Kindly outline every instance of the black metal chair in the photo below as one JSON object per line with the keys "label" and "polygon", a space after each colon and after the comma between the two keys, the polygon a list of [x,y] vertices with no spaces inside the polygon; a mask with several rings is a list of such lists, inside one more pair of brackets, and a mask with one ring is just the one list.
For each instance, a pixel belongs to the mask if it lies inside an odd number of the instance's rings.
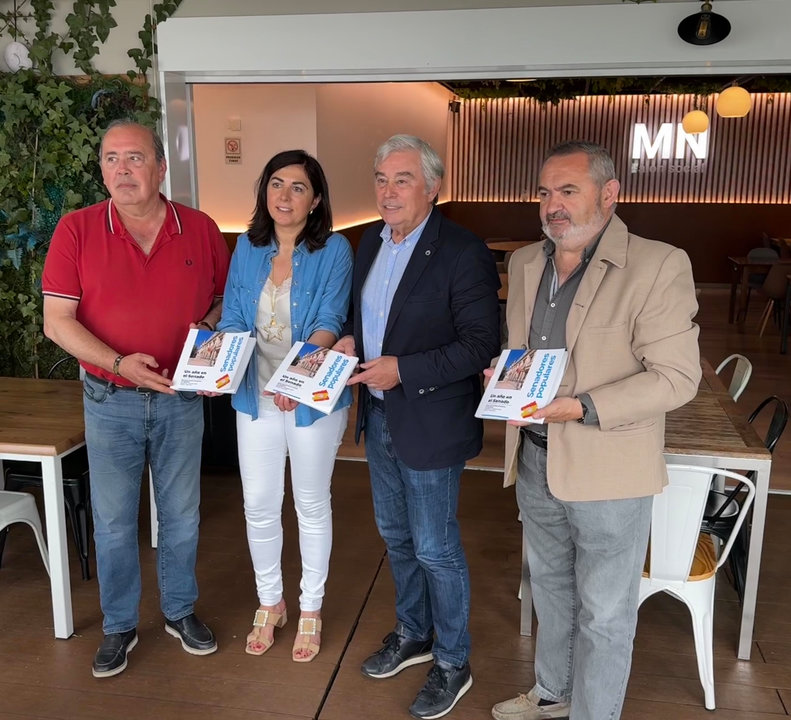
{"label": "black metal chair", "polygon": [[[700,530],[726,541],[739,515],[742,499],[741,494],[746,487],[744,483],[740,483],[730,490],[711,490]],[[729,565],[732,582],[740,600],[743,600],[745,576],[751,528],[751,514],[743,524],[733,544],[729,558]],[[776,396],[770,396],[763,400],[748,418],[748,422],[752,423],[767,406],[774,403],[774,409],[764,441],[765,447],[772,453],[786,427],[789,416],[789,408],[784,400]],[[754,481],[756,472],[750,471],[745,475]]]}
{"label": "black metal chair", "polygon": [[[89,475],[86,448],[82,447],[63,458],[63,485],[65,506],[71,525],[73,537],[79,554],[83,579],[88,581],[91,577],[89,555],[91,516]],[[41,467],[38,463],[19,461],[5,461],[3,465],[4,475],[4,489],[9,490],[18,490],[28,487],[42,487]],[[54,364],[46,377],[53,378],[62,370],[66,362],[77,360],[69,355]],[[0,566],[8,529],[0,531]]]}

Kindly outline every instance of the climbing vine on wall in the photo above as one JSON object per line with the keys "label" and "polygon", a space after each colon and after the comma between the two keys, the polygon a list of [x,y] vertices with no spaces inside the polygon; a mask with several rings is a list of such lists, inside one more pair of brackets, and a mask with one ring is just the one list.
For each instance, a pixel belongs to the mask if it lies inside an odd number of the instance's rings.
{"label": "climbing vine on wall", "polygon": [[[154,128],[160,117],[160,104],[151,96],[147,75],[152,66],[156,25],[172,15],[182,0],[154,4],[138,36],[142,45],[127,52],[134,66],[125,76],[104,76],[96,71],[94,60],[116,24],[111,14],[116,0],[75,0],[65,18],[66,28],[61,34],[51,29],[54,4],[52,0],[14,0],[11,10],[0,13],[0,36],[26,45],[33,67],[23,67],[16,72],[0,73],[0,375],[39,375],[39,368],[47,369],[59,352],[43,335],[40,278],[51,235],[60,217],[72,209],[99,201],[105,194],[96,159],[101,130],[113,119],[127,116]],[[69,56],[84,76],[80,77],[57,76],[53,71],[53,57],[57,52]]]}

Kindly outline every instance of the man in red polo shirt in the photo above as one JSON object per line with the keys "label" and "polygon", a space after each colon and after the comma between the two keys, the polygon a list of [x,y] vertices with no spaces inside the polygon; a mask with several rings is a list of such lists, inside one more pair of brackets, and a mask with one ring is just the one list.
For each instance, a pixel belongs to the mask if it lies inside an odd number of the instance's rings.
{"label": "man in red polo shirt", "polygon": [[194,393],[177,393],[169,387],[179,354],[191,323],[213,329],[220,315],[229,257],[227,246],[215,223],[204,213],[170,201],[158,192],[166,171],[163,144],[152,130],[128,120],[117,120],[108,127],[100,148],[100,165],[111,199],[64,216],[54,232],[43,275],[45,334],[79,360],[85,371],[85,419],[104,638],[92,664],[94,677],[114,676],[126,669],[128,652],[136,645],[141,586],[137,526],[141,479],[146,461],[151,463],[159,521],[157,571],[166,631],[179,638],[185,651],[203,656],[218,648],[212,631],[193,614],[198,593],[195,572],[199,517],[200,454],[203,429],[202,399]]}

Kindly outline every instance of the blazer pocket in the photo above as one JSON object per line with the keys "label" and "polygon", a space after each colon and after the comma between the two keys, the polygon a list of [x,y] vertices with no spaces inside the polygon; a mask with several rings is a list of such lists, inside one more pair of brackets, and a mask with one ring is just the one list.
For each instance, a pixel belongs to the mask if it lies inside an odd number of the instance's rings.
{"label": "blazer pocket", "polygon": [[622,332],[627,328],[627,322],[619,322],[603,325],[586,325],[584,328],[585,333],[596,334],[602,334]]}
{"label": "blazer pocket", "polygon": [[606,435],[612,437],[620,437],[632,435],[639,435],[652,432],[656,429],[656,420],[648,420],[620,426],[606,431],[601,431]]}

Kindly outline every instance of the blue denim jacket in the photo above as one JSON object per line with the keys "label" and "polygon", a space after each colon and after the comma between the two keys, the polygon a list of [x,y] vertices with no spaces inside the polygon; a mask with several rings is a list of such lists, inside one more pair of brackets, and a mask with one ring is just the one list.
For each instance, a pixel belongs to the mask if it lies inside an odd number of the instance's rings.
{"label": "blue denim jacket", "polygon": [[[297,246],[293,254],[291,293],[291,332],[293,341],[306,341],[316,330],[326,330],[338,336],[347,317],[352,279],[353,254],[348,239],[334,232],[327,240],[324,248],[310,253],[304,243]],[[274,243],[264,246],[252,246],[246,233],[239,236],[232,258],[224,296],[222,317],[216,329],[235,332],[250,331],[255,335],[255,323],[260,294],[270,272],[271,259],[278,249]],[[257,419],[259,395],[256,353],[254,353],[238,391],[232,397],[232,407]],[[297,427],[309,426],[325,414],[299,403],[295,410]],[[334,409],[348,407],[352,401],[351,388],[346,388]]]}

